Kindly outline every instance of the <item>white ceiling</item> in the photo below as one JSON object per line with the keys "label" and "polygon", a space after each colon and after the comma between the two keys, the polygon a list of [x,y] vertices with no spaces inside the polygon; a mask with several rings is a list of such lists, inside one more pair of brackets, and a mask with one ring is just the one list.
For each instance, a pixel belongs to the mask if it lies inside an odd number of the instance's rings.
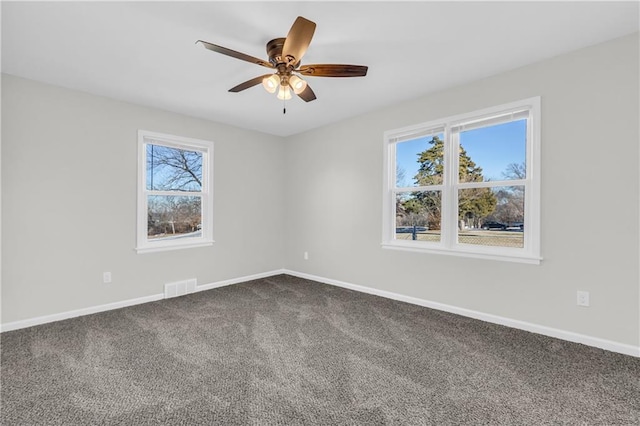
{"label": "white ceiling", "polygon": [[[6,2],[2,3],[2,72],[108,97],[283,136],[294,134],[389,105],[515,68],[639,30],[639,2],[280,2]],[[285,37],[295,18],[300,15],[317,23],[316,33],[302,63],[343,63],[370,66],[365,78],[307,78],[318,99],[308,104],[297,98],[287,101],[287,114],[282,114],[282,102],[259,86],[237,93],[229,93],[228,89],[246,80],[265,73],[265,68],[206,50],[194,41],[201,39],[267,60],[265,45],[271,38]]]}

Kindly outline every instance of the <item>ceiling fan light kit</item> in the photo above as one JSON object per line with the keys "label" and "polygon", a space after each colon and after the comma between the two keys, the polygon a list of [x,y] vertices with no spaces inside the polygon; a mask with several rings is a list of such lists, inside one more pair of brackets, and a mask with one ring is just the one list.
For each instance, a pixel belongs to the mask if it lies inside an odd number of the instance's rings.
{"label": "ceiling fan light kit", "polygon": [[273,75],[266,77],[263,78],[262,83],[263,86],[267,92],[271,93],[275,93],[279,86],[280,82],[276,74],[273,74]]}
{"label": "ceiling fan light kit", "polygon": [[305,90],[307,86],[307,82],[296,75],[292,75],[289,79],[289,85],[293,90],[296,94],[299,94]]}
{"label": "ceiling fan light kit", "polygon": [[368,67],[357,65],[331,64],[301,65],[301,60],[306,52],[315,31],[316,24],[302,17],[297,17],[286,38],[276,38],[267,43],[266,50],[269,57],[267,61],[217,45],[200,40],[195,43],[201,43],[209,50],[275,70],[275,73],[256,77],[229,89],[230,92],[239,92],[259,84],[261,84],[268,93],[277,93],[277,98],[281,100],[287,100],[292,98],[291,91],[307,103],[316,99],[315,93],[304,79],[299,75],[319,77],[359,77],[366,76]]}
{"label": "ceiling fan light kit", "polygon": [[288,100],[292,98],[289,86],[285,86],[281,85],[278,91],[277,98],[281,100]]}

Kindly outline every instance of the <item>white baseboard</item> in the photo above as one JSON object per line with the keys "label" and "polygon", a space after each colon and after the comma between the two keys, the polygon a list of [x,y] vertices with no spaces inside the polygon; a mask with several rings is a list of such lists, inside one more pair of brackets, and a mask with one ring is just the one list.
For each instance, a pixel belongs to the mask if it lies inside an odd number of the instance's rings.
{"label": "white baseboard", "polygon": [[363,286],[285,269],[283,273],[294,276],[324,283],[357,291],[430,308],[509,327],[523,330],[572,342],[582,344],[640,358],[640,347],[590,336],[527,322],[485,313],[468,309],[403,295],[391,292]]}
{"label": "white baseboard", "polygon": [[[247,276],[235,278],[197,286],[195,291],[198,292],[281,274],[286,274],[357,291],[460,315],[488,322],[582,344],[640,358],[640,347],[540,325],[490,314],[395,293],[295,271],[284,269],[280,269]],[[164,293],[158,294],[65,312],[12,322],[0,325],[0,332],[15,330],[33,326],[101,312],[160,300],[164,299]]]}
{"label": "white baseboard", "polygon": [[153,295],[95,306],[76,310],[43,316],[8,323],[0,325],[0,331],[3,332],[15,330],[29,327],[58,321],[72,318],[126,307],[160,300],[164,299],[164,293]]}
{"label": "white baseboard", "polygon": [[286,273],[284,269],[275,270],[251,275],[232,279],[224,280],[208,284],[205,284],[196,286],[196,292],[203,291],[226,286],[243,282],[259,279],[265,278],[267,277]]}
{"label": "white baseboard", "polygon": [[[54,314],[1,324],[0,327],[0,332],[10,331],[29,327],[53,322],[72,318],[116,309],[161,300],[165,298],[165,293],[161,293],[152,295],[90,307]],[[222,281],[196,286],[196,292],[225,286],[238,283],[267,277],[285,273],[282,269]]]}

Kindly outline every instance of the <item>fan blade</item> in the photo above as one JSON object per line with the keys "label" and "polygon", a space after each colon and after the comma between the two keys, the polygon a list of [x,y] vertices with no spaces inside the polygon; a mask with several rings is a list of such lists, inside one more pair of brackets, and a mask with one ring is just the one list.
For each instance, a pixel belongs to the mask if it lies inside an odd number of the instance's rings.
{"label": "fan blade", "polygon": [[282,51],[282,58],[291,57],[295,59],[290,63],[295,64],[299,63],[301,59],[304,55],[311,41],[316,27],[315,23],[299,16],[295,21],[290,30],[285,40]]}
{"label": "fan blade", "polygon": [[300,93],[297,95],[306,102],[309,102],[315,100],[316,98],[315,94],[308,84],[307,84],[306,88]]}
{"label": "fan blade", "polygon": [[244,82],[230,89],[229,88],[229,92],[239,92],[254,86],[262,83],[263,79],[272,75],[273,74],[267,74],[260,76]]}
{"label": "fan blade", "polygon": [[272,64],[267,61],[239,52],[220,46],[213,44],[200,40],[195,43],[202,43],[204,47],[209,50],[242,60],[269,68],[274,68]]}
{"label": "fan blade", "polygon": [[355,77],[366,76],[368,68],[367,66],[338,64],[316,64],[312,65],[302,65],[296,72],[307,76],[330,77]]}

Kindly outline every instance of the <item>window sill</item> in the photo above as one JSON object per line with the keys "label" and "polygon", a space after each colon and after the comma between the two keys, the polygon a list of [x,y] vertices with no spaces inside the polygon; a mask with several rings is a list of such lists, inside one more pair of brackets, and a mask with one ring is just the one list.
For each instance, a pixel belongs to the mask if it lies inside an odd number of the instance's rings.
{"label": "window sill", "polygon": [[385,242],[381,244],[383,249],[388,249],[424,253],[446,255],[462,257],[482,259],[530,264],[540,265],[542,258],[525,254],[504,254],[480,252],[448,249],[420,246],[416,246],[396,243],[397,242]]}
{"label": "window sill", "polygon": [[212,246],[215,241],[211,240],[206,241],[202,241],[194,242],[179,244],[166,245],[152,246],[148,246],[136,247],[135,249],[138,254],[167,251],[168,251],[209,246]]}

